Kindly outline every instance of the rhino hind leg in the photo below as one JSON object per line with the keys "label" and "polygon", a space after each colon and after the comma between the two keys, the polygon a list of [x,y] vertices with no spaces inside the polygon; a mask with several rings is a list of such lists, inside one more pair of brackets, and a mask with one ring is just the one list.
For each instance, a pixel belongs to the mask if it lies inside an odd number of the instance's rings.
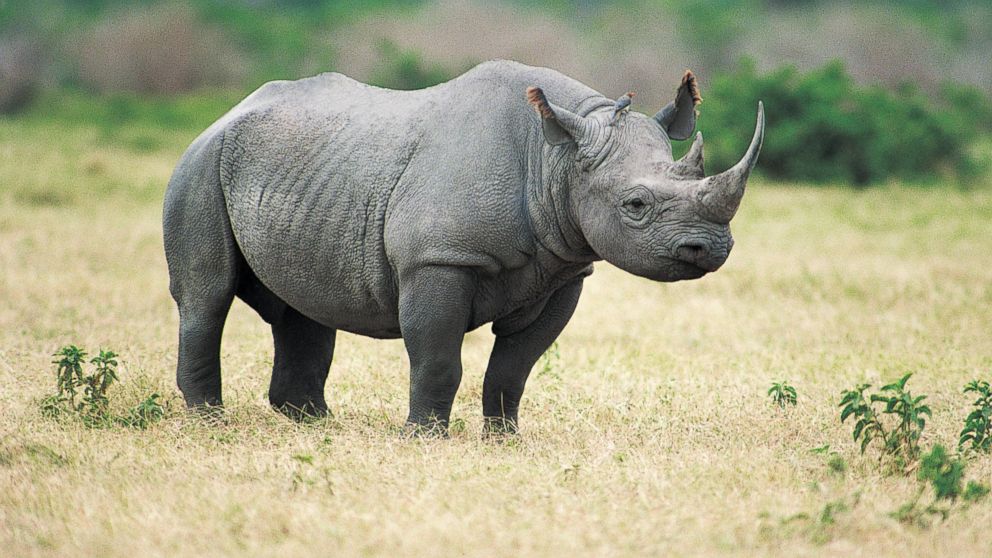
{"label": "rhino hind leg", "polygon": [[193,408],[222,405],[220,362],[220,345],[224,323],[232,296],[225,307],[223,300],[217,300],[213,305],[179,305],[180,319],[179,353],[177,371],[177,384],[184,397],[188,407]]}
{"label": "rhino hind leg", "polygon": [[180,165],[170,182],[163,213],[164,223],[164,242],[170,278],[170,290],[179,310],[179,345],[177,371],[177,383],[189,408],[222,405],[220,347],[224,324],[235,294],[240,256],[233,235],[225,208],[223,196],[216,180],[217,172],[216,165],[197,163],[198,158],[213,160],[208,145]]}
{"label": "rhino hind leg", "polygon": [[247,263],[243,262],[239,275],[237,296],[257,312],[262,319],[271,325],[275,347],[275,357],[269,391],[270,404],[277,410],[296,420],[312,417],[319,417],[329,415],[324,396],[324,388],[334,350],[336,331],[307,318],[288,305],[261,282]]}
{"label": "rhino hind leg", "polygon": [[279,319],[272,323],[275,351],[274,365],[269,391],[269,401],[274,408],[293,419],[300,420],[309,417],[322,417],[329,414],[324,395],[324,389],[334,351],[336,331],[309,319],[290,307],[286,306]]}

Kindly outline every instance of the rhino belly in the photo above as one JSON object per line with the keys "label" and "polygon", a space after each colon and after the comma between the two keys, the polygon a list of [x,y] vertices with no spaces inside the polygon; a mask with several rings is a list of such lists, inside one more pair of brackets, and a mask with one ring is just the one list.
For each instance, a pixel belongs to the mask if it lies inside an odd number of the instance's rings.
{"label": "rhino belly", "polygon": [[345,188],[340,184],[326,183],[319,187],[312,183],[306,188],[297,188],[290,182],[241,181],[229,183],[227,190],[227,205],[234,235],[249,266],[263,284],[283,301],[303,314],[328,327],[379,338],[399,338],[396,285],[382,245],[380,206],[384,215],[386,200],[370,191]]}

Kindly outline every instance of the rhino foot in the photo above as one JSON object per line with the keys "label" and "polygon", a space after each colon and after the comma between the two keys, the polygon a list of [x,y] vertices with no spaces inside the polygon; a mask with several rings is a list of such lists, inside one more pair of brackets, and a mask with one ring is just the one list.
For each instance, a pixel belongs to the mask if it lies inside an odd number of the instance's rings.
{"label": "rhino foot", "polygon": [[307,401],[294,403],[290,402],[272,403],[272,407],[276,410],[294,421],[304,423],[331,417],[333,415],[323,401]]}
{"label": "rhino foot", "polygon": [[225,414],[223,406],[219,404],[195,404],[187,406],[190,415],[200,420],[208,426],[219,426],[225,424]]}
{"label": "rhino foot", "polygon": [[448,430],[448,422],[436,419],[425,421],[422,423],[408,421],[403,428],[403,435],[407,438],[432,439],[446,439],[450,438]]}
{"label": "rhino foot", "polygon": [[518,435],[519,431],[516,421],[512,419],[503,417],[484,417],[483,438],[497,440]]}

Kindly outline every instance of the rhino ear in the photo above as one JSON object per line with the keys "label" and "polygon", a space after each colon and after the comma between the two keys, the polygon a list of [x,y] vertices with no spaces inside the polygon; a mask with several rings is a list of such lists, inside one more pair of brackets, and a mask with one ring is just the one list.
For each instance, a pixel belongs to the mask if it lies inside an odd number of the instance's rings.
{"label": "rhino ear", "polygon": [[691,71],[686,70],[676,94],[676,99],[667,105],[653,117],[666,132],[671,139],[684,140],[690,137],[695,128],[696,114],[695,106],[701,102],[695,76]]}
{"label": "rhino ear", "polygon": [[527,100],[535,109],[541,118],[544,137],[547,142],[552,145],[561,145],[578,141],[586,131],[588,125],[585,119],[563,108],[555,106],[548,101],[542,89],[532,86],[527,88],[526,95]]}

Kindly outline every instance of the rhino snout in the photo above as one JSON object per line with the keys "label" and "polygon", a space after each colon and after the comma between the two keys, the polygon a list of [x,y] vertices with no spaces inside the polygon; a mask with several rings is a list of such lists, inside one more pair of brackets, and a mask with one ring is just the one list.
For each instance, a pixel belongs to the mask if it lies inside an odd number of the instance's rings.
{"label": "rhino snout", "polygon": [[716,243],[697,238],[681,241],[675,248],[675,256],[684,262],[692,264],[709,272],[715,271],[721,267],[728,257],[733,243],[732,239],[725,243]]}

